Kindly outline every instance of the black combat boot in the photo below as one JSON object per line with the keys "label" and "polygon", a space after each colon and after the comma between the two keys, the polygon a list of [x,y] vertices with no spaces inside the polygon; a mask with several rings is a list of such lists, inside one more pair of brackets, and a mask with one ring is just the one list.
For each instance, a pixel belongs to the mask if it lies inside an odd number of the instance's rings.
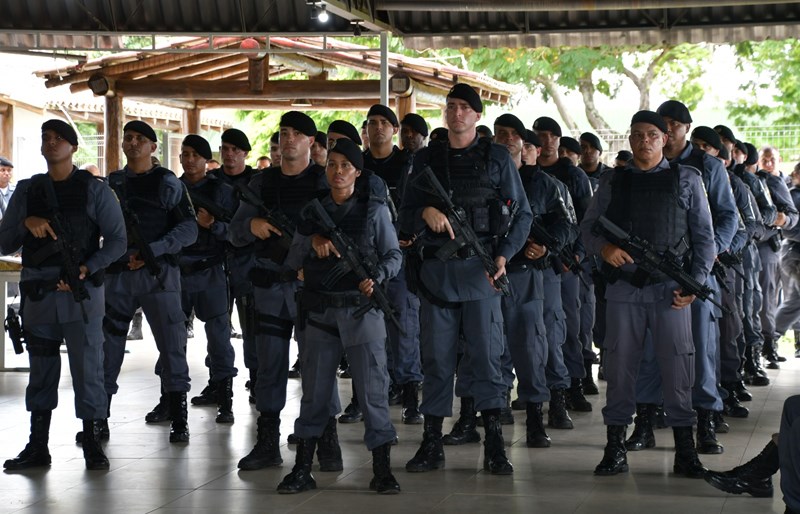
{"label": "black combat boot", "polygon": [[403,391],[401,386],[392,380],[390,383],[388,391],[388,405],[391,406],[401,405],[403,398]]}
{"label": "black combat boot", "polygon": [[314,453],[317,442],[316,438],[299,439],[297,444],[295,465],[290,473],[286,475],[277,487],[278,494],[294,494],[313,489],[316,489],[316,482],[311,472]]}
{"label": "black combat boot", "polygon": [[725,421],[721,411],[712,411],[715,430],[715,433],[720,434],[729,432],[729,424]]}
{"label": "black combat boot", "polygon": [[376,491],[379,494],[396,494],[400,492],[400,486],[391,471],[390,456],[390,451],[392,443],[388,442],[372,450],[373,460],[373,472],[374,476],[369,485],[370,490]]}
{"label": "black combat boot", "polygon": [[735,383],[721,383],[722,387],[728,392],[728,397],[723,402],[724,414],[731,417],[738,418],[747,418],[749,415],[749,410],[740,403],[736,390],[736,386]]}
{"label": "black combat boot", "polygon": [[471,397],[462,397],[460,400],[460,414],[459,418],[453,426],[450,433],[441,438],[444,445],[460,445],[480,442],[481,438],[479,433],[476,428],[476,412],[474,406],[474,399]]}
{"label": "black combat boot", "polygon": [[753,344],[747,346],[745,350],[745,363],[744,367],[745,377],[745,382],[751,385],[758,386],[765,386],[769,385],[770,381],[765,371],[762,366],[761,359],[761,344]]}
{"label": "black combat boot", "polygon": [[761,355],[767,360],[766,369],[780,369],[779,362],[785,361],[785,358],[780,357],[777,353],[776,345],[778,344],[773,340],[775,339],[765,337],[762,348]]}
{"label": "black combat boot", "polygon": [[188,424],[188,414],[187,409],[186,392],[168,392],[169,400],[170,413],[172,421],[169,439],[170,443],[185,443],[189,441],[190,434]]}
{"label": "black combat boot", "polygon": [[698,453],[703,454],[721,454],[724,450],[723,446],[717,441],[716,437],[714,417],[714,411],[697,408],[697,441],[696,448]]}
{"label": "black combat boot", "polygon": [[513,467],[506,455],[500,420],[500,414],[499,409],[482,410],[482,416],[484,420],[485,437],[484,444],[484,470],[489,472],[494,475],[508,475],[513,474]]}
{"label": "black combat boot", "polygon": [[36,467],[43,467],[51,465],[51,458],[48,447],[49,437],[49,431],[52,411],[33,411],[31,414],[31,430],[29,442],[18,456],[13,459],[6,460],[3,467],[8,470],[21,470]]}
{"label": "black combat boot", "polygon": [[406,465],[406,471],[411,472],[425,472],[444,467],[445,463],[445,458],[442,441],[442,428],[443,418],[429,415],[425,417],[423,439],[420,447],[413,458]]}
{"label": "black combat boot", "polygon": [[216,395],[218,402],[218,414],[215,420],[218,423],[234,423],[234,415],[232,411],[233,393],[233,377],[229,377],[217,383],[217,391]]}
{"label": "black combat boot", "polygon": [[418,389],[418,382],[409,382],[402,386],[403,403],[402,420],[404,424],[422,424],[424,419],[423,415],[419,412]]}
{"label": "black combat boot", "polygon": [[324,431],[317,443],[317,457],[320,471],[327,472],[337,472],[343,470],[343,465],[342,454],[338,439],[336,417],[330,417]]}
{"label": "black combat boot", "polygon": [[607,442],[602,460],[596,467],[594,471],[594,475],[605,476],[609,476],[630,470],[627,463],[626,449],[625,445],[626,425],[607,425]]}
{"label": "black combat boot", "polygon": [[362,412],[354,385],[352,385],[352,395],[350,404],[346,407],[344,412],[339,417],[339,423],[343,423],[348,424],[363,421],[363,412]]}
{"label": "black combat boot", "polygon": [[209,377],[208,383],[199,395],[191,398],[191,404],[193,405],[200,406],[217,405],[217,384]]}
{"label": "black combat boot", "polygon": [[172,420],[171,419],[169,409],[169,402],[167,393],[164,390],[162,385],[160,398],[158,403],[151,411],[146,414],[145,419],[146,423],[160,423]]}
{"label": "black combat boot", "polygon": [[142,326],[143,314],[140,308],[134,314],[131,325],[130,330],[126,338],[128,340],[143,340]]}
{"label": "black combat boot", "polygon": [[530,448],[546,448],[551,446],[551,440],[545,430],[543,422],[542,403],[540,402],[532,403],[527,403],[526,413],[527,417],[526,422],[526,446]]}
{"label": "black combat boot", "polygon": [[573,423],[567,411],[566,406],[565,389],[551,389],[551,398],[549,403],[548,420],[548,426],[557,429],[573,429]]}
{"label": "black combat boot", "polygon": [[91,470],[108,470],[110,466],[107,458],[100,444],[100,435],[102,427],[102,420],[83,420],[83,438],[82,445],[85,461],[86,469]]}
{"label": "black combat boot", "polygon": [[505,402],[505,406],[500,409],[500,417],[499,417],[501,425],[513,425],[515,421],[513,415],[511,404],[511,398],[510,400],[512,389],[510,388],[505,391],[504,396]]}
{"label": "black combat boot", "polygon": [[249,393],[248,400],[250,404],[256,404],[256,391],[257,377],[258,373],[257,369],[250,369],[249,372],[250,379],[249,382],[250,386],[249,387]]}
{"label": "black combat boot", "polygon": [[752,394],[746,386],[743,380],[733,383],[736,392],[737,398],[740,402],[748,402],[752,401]]}
{"label": "black combat boot", "polygon": [[625,441],[625,446],[627,451],[638,451],[655,447],[655,440],[653,428],[653,419],[656,409],[656,405],[652,404],[637,404],[636,409],[636,416],[634,419],[634,429],[630,438]]}
{"label": "black combat boot", "polygon": [[300,367],[300,363],[299,358],[298,358],[289,370],[288,377],[294,379],[298,379],[302,377],[302,373]]}
{"label": "black combat boot", "polygon": [[729,471],[725,472],[708,471],[704,478],[710,484],[716,488],[729,493],[736,494],[747,493],[755,497],[773,497],[772,475],[778,471],[779,463],[778,446],[771,440],[758,455],[746,463],[736,467]]}
{"label": "black combat boot", "polygon": [[[280,452],[280,419],[276,416],[267,416],[262,413],[257,420],[257,439],[254,447],[249,454],[240,460],[238,464],[238,468],[246,471],[278,466],[283,462]],[[313,458],[313,447],[312,451],[309,463]],[[316,438],[314,441],[314,447],[316,447]],[[298,455],[300,451],[298,446]],[[298,445],[301,440],[298,440]]]}
{"label": "black combat boot", "polygon": [[571,378],[571,387],[566,390],[566,407],[568,409],[580,412],[592,412],[592,406],[584,396],[583,390],[582,379],[578,378]]}
{"label": "black combat boot", "polygon": [[[108,401],[107,406],[106,419],[99,420],[100,424],[100,441],[108,441],[110,438],[110,430],[108,422],[108,418],[110,418],[110,406],[113,395],[107,395]],[[83,439],[83,431],[78,431],[76,434],[76,444],[82,445]]]}
{"label": "black combat boot", "polygon": [[703,478],[705,474],[708,470],[703,466],[698,457],[697,451],[694,444],[693,435],[691,426],[685,426],[683,427],[673,427],[673,431],[676,449],[673,471],[677,474],[682,475],[688,478]]}
{"label": "black combat boot", "polygon": [[584,366],[586,373],[586,377],[582,380],[583,390],[584,395],[599,395],[599,391],[598,387],[593,378],[592,368],[594,361],[592,360],[584,360]]}

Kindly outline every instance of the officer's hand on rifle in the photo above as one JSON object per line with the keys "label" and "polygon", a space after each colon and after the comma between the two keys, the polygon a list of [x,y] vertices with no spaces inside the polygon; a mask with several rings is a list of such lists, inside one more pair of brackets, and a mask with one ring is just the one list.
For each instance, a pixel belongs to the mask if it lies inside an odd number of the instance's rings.
{"label": "officer's hand on rifle", "polygon": [[[566,263],[562,263],[562,269],[563,273],[566,273],[570,271],[570,266]],[[576,255],[573,256],[575,262],[580,263],[579,257]]]}
{"label": "officer's hand on rifle", "polygon": [[673,293],[673,299],[672,308],[678,310],[684,308],[689,305],[695,300],[696,296],[692,295],[683,296],[682,290],[674,290]]}
{"label": "officer's hand on rifle", "polygon": [[374,281],[371,279],[365,279],[360,282],[358,286],[361,293],[368,297],[368,298],[372,296],[374,288]]}
{"label": "officer's hand on rifle", "polygon": [[634,261],[628,253],[614,244],[608,243],[601,249],[601,256],[606,262],[615,267],[619,267],[627,263],[634,263]]}
{"label": "officer's hand on rifle", "polygon": [[507,274],[505,268],[506,262],[506,258],[502,256],[497,256],[494,261],[498,269],[493,276],[489,277],[488,273],[486,273],[487,278],[494,289],[501,291],[495,284],[495,280]]}
{"label": "officer's hand on rifle", "polygon": [[256,217],[251,219],[250,226],[251,233],[256,237],[263,240],[266,240],[274,234],[278,236],[282,235],[281,231],[267,221],[266,219]]}
{"label": "officer's hand on rifle", "polygon": [[215,222],[215,218],[207,211],[203,208],[197,208],[197,224],[204,228],[210,229],[214,222]]}
{"label": "officer's hand on rifle", "polygon": [[785,224],[787,220],[787,216],[782,212],[778,212],[774,224],[774,226],[779,227],[783,227]]}
{"label": "officer's hand on rifle", "polygon": [[35,238],[43,238],[49,235],[53,240],[57,240],[57,236],[50,225],[47,219],[36,216],[30,216],[25,219],[24,224],[25,226]]}
{"label": "officer's hand on rifle", "polygon": [[537,244],[533,239],[530,238],[527,240],[528,244],[525,251],[525,256],[529,259],[536,260],[544,256],[547,252],[547,246]]}
{"label": "officer's hand on rifle", "polygon": [[446,215],[436,208],[434,207],[426,207],[422,213],[422,218],[433,232],[440,233],[447,232],[452,240],[456,238],[451,225]]}
{"label": "officer's hand on rifle", "polygon": [[129,256],[128,268],[131,270],[137,270],[145,266],[145,261],[141,259],[138,252]]}
{"label": "officer's hand on rifle", "polygon": [[320,259],[329,257],[332,254],[341,259],[341,255],[330,240],[320,235],[316,234],[312,238],[312,248]]}
{"label": "officer's hand on rifle", "polygon": [[[56,286],[57,291],[66,292],[72,292],[71,288],[62,278]],[[84,265],[79,266],[80,271],[79,278],[80,280],[84,280],[88,274],[88,268]]]}
{"label": "officer's hand on rifle", "polygon": [[300,268],[297,272],[297,279],[302,282],[304,281],[304,272],[303,268]]}

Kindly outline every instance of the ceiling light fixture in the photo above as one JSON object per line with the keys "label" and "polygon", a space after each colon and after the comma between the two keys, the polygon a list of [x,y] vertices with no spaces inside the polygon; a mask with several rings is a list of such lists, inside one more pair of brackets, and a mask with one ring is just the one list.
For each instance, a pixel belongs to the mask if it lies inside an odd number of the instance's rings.
{"label": "ceiling light fixture", "polygon": [[329,13],[328,15],[326,4],[322,3],[319,7],[318,9],[317,19],[322,23],[327,23],[329,20]]}

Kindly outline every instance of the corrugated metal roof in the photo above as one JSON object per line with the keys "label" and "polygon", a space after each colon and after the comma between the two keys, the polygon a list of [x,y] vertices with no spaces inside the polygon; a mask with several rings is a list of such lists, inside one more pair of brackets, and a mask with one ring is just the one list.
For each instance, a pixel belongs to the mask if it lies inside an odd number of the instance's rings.
{"label": "corrugated metal roof", "polygon": [[[0,48],[30,44],[36,32],[52,34],[42,45],[64,50],[70,43],[60,37],[79,38],[83,34],[110,36],[125,34],[261,34],[288,35],[315,34],[341,35],[354,33],[353,20],[359,20],[365,31],[389,30],[404,38],[408,47],[517,46],[681,43],[686,42],[727,42],[796,37],[800,20],[800,2],[769,0],[640,0],[631,2],[588,0],[415,0],[324,0],[331,17],[325,25],[312,18],[312,8],[307,0],[0,0]],[[114,45],[114,40],[104,40],[101,44]]]}

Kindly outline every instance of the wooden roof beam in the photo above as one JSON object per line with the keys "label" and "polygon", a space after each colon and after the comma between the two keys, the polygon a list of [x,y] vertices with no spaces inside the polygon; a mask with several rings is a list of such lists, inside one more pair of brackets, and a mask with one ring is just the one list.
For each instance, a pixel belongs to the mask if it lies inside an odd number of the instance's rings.
{"label": "wooden roof beam", "polygon": [[231,81],[217,82],[190,80],[184,81],[171,81],[149,80],[132,81],[118,80],[116,84],[116,92],[128,98],[164,98],[190,100],[231,100],[284,99],[288,100],[303,99],[335,99],[344,100],[379,96],[380,80],[307,81],[303,80],[280,80],[268,82],[261,93],[253,93],[250,89],[248,81]]}

